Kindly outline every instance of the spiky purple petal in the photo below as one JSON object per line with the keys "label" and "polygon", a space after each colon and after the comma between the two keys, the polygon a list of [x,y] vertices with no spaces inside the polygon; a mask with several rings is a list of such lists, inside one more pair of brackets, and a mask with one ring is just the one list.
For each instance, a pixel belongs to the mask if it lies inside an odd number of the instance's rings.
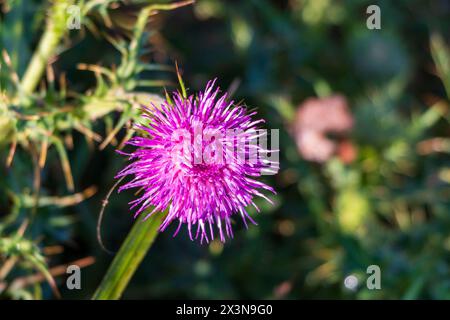
{"label": "spiky purple petal", "polygon": [[[257,126],[264,121],[251,119],[257,112],[247,112],[246,108],[227,101],[227,94],[218,97],[219,88],[214,89],[215,80],[209,82],[204,92],[200,92],[197,97],[191,96],[186,99],[176,92],[172,97],[173,106],[166,101],[159,106],[143,107],[143,123],[136,128],[144,133],[129,140],[128,144],[136,147],[135,151],[127,155],[132,162],[115,177],[133,176],[132,180],[121,186],[119,192],[126,189],[137,188],[143,189],[140,197],[130,202],[132,209],[137,208],[135,217],[150,207],[154,208],[147,214],[146,219],[155,213],[168,209],[168,213],[160,228],[162,232],[176,219],[179,223],[174,235],[178,233],[182,224],[187,224],[190,238],[199,238],[207,242],[214,237],[214,225],[218,229],[220,240],[224,242],[226,236],[233,237],[231,222],[232,214],[240,215],[247,227],[247,218],[251,223],[256,224],[244,208],[251,204],[259,211],[253,200],[256,195],[272,202],[257,189],[264,189],[275,193],[272,187],[253,179],[261,175],[262,170],[279,165],[257,157],[255,161],[249,161],[250,155],[271,151],[261,149],[254,141],[260,137]],[[214,161],[205,161],[205,153],[213,156]],[[189,135],[176,135],[180,131]],[[229,131],[237,133],[230,136]]]}

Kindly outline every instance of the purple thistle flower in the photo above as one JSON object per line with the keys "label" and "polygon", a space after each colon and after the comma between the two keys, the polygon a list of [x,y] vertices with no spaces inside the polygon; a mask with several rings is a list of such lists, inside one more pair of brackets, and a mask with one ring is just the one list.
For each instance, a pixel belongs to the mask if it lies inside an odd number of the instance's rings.
{"label": "purple thistle flower", "polygon": [[138,207],[135,217],[151,206],[155,207],[145,218],[149,218],[152,214],[168,209],[167,215],[160,227],[160,231],[164,231],[172,221],[178,220],[178,226],[174,234],[178,233],[182,224],[187,224],[190,237],[193,241],[192,231],[193,225],[197,227],[195,238],[200,237],[200,241],[214,239],[214,228],[218,229],[221,241],[225,242],[225,235],[232,237],[231,217],[236,214],[240,215],[247,228],[247,220],[256,224],[246,211],[246,206],[253,205],[260,212],[253,199],[256,195],[272,203],[259,189],[264,189],[275,193],[272,187],[253,179],[271,168],[278,168],[278,162],[268,161],[261,154],[273,151],[265,150],[255,143],[261,135],[257,125],[265,120],[251,120],[256,112],[248,112],[245,107],[226,101],[227,95],[218,96],[220,88],[214,89],[215,80],[209,82],[204,92],[184,99],[179,93],[174,93],[172,97],[173,103],[166,101],[159,106],[143,107],[143,122],[136,127],[144,134],[130,139],[128,144],[137,147],[133,153],[126,154],[133,162],[117,174],[116,178],[132,175],[133,179],[120,187],[119,191],[132,188],[142,188],[142,193],[139,198],[130,202],[132,209]]}

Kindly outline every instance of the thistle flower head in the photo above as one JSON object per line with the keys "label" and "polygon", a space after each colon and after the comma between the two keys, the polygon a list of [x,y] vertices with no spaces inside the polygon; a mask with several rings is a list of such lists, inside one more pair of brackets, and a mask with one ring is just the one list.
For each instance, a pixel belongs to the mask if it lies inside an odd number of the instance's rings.
{"label": "thistle flower head", "polygon": [[130,175],[132,179],[120,187],[119,191],[132,188],[142,188],[139,198],[130,202],[132,208],[137,208],[135,217],[150,207],[154,208],[147,214],[146,219],[157,212],[167,210],[167,215],[161,225],[160,231],[164,231],[172,221],[179,221],[174,237],[185,223],[187,226],[191,240],[199,238],[201,242],[212,240],[217,229],[221,241],[225,241],[225,236],[233,237],[231,219],[233,215],[240,215],[246,227],[248,221],[255,223],[246,210],[247,206],[252,205],[259,211],[254,201],[255,196],[262,197],[271,202],[260,190],[274,191],[271,187],[254,179],[268,170],[279,167],[277,162],[267,160],[264,156],[268,151],[255,142],[265,134],[258,130],[258,125],[265,121],[252,119],[256,112],[249,112],[246,108],[227,101],[227,94],[219,96],[219,88],[214,88],[215,80],[209,82],[204,92],[185,98],[178,93],[173,93],[172,98],[158,106],[143,107],[143,122],[136,127],[142,134],[131,139],[128,144],[137,148],[132,153],[126,154],[132,162],[117,175],[118,178]]}

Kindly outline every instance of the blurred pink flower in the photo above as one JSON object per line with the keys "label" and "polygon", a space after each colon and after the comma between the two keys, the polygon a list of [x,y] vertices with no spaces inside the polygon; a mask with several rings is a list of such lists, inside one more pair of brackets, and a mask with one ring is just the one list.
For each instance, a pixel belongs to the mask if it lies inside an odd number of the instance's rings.
{"label": "blurred pink flower", "polygon": [[[342,151],[337,141],[330,139],[327,135],[331,133],[344,135],[352,129],[354,120],[352,115],[349,110],[346,98],[340,95],[336,95],[325,98],[309,98],[300,105],[295,116],[294,131],[295,138],[298,150],[301,156],[307,160],[322,163],[326,161],[335,154],[340,155]],[[350,141],[346,140],[344,148],[345,156],[342,160],[347,163],[354,159],[356,152]]]}

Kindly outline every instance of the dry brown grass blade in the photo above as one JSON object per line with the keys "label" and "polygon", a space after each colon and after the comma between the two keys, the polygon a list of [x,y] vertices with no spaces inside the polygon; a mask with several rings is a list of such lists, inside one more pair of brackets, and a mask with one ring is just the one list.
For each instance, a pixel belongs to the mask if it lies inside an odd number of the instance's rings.
{"label": "dry brown grass blade", "polygon": [[[61,197],[53,196],[41,196],[39,200],[39,206],[47,206],[51,205],[59,207],[63,207],[72,206],[77,204],[83,201],[88,198],[92,197],[97,191],[97,186],[91,186],[81,192],[66,196]],[[25,198],[23,204],[25,208],[29,205],[30,201]]]}
{"label": "dry brown grass blade", "polygon": [[12,269],[18,260],[18,258],[17,256],[13,256],[7,260],[6,261],[0,269],[0,281],[4,280],[9,273]]}
{"label": "dry brown grass blade", "polygon": [[39,158],[39,167],[42,169],[45,165],[46,160],[47,156],[48,144],[48,137],[44,137],[42,141],[41,146]]}
{"label": "dry brown grass blade", "polygon": [[11,59],[9,55],[5,49],[2,50],[3,59],[8,68],[9,69],[11,78],[16,86],[19,86],[20,81],[18,75],[15,71],[12,64]]}
{"label": "dry brown grass blade", "polygon": [[25,219],[21,224],[17,232],[17,233],[20,237],[24,237],[22,236],[24,235],[27,228],[29,224],[29,220],[27,219]]}
{"label": "dry brown grass blade", "polygon": [[122,128],[128,120],[128,114],[129,112],[125,113],[123,113],[117,123],[114,127],[109,133],[103,142],[100,144],[99,149],[102,150],[109,144],[113,141],[118,133]]}
{"label": "dry brown grass blade", "polygon": [[119,144],[117,148],[118,150],[122,150],[127,142],[133,135],[135,131],[130,124],[128,127],[125,135]]}
{"label": "dry brown grass blade", "polygon": [[53,84],[55,80],[55,76],[54,71],[50,63],[48,64],[47,65],[46,71],[47,77],[47,79],[49,83]]}
{"label": "dry brown grass blade", "polygon": [[439,152],[450,152],[450,139],[442,137],[435,137],[433,138],[427,139],[419,142],[416,147],[417,152],[421,155],[426,155]]}
{"label": "dry brown grass blade", "polygon": [[[67,267],[71,265],[76,265],[82,268],[92,265],[95,261],[95,257],[90,256],[77,260],[67,264],[65,264],[50,268],[49,270],[50,276],[55,277],[66,274]],[[39,283],[47,280],[50,282],[45,275],[40,272],[29,276],[18,278],[11,283],[11,289],[15,290],[23,288],[33,284]],[[55,288],[58,293],[60,298],[59,290],[57,288],[56,283],[53,278],[52,279],[50,285]],[[2,289],[0,283],[0,290]]]}
{"label": "dry brown grass blade", "polygon": [[86,127],[79,123],[76,123],[74,126],[75,129],[87,137],[97,142],[101,142],[102,141],[102,137],[98,134]]}
{"label": "dry brown grass blade", "polygon": [[15,153],[17,146],[17,139],[15,138],[13,138],[7,158],[6,162],[6,166],[9,167],[11,166]]}
{"label": "dry brown grass blade", "polygon": [[45,256],[48,256],[60,254],[63,252],[64,252],[64,247],[60,245],[54,245],[52,246],[48,246],[43,248],[42,251]]}
{"label": "dry brown grass blade", "polygon": [[87,64],[83,63],[81,63],[77,64],[77,70],[90,71],[95,73],[98,75],[104,75],[110,79],[111,79],[111,75],[110,71],[100,66],[96,65]]}

